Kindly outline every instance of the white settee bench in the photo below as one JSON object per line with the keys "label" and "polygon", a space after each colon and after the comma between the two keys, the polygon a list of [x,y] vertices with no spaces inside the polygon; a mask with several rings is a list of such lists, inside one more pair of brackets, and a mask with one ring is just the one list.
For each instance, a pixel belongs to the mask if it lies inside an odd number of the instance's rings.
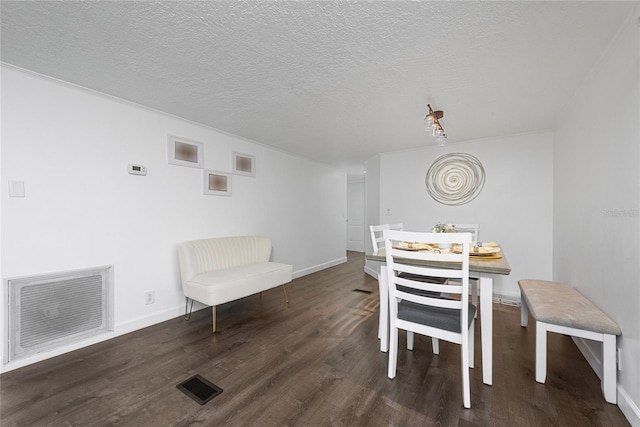
{"label": "white settee bench", "polygon": [[605,400],[611,404],[616,404],[616,341],[617,335],[621,335],[621,331],[617,324],[589,300],[573,288],[563,283],[550,281],[524,279],[518,281],[521,292],[521,326],[527,327],[529,311],[536,322],[536,381],[543,384],[546,380],[547,332],[553,332],[602,342],[602,367],[601,386]]}
{"label": "white settee bench", "polygon": [[[216,306],[261,292],[282,285],[284,290],[285,303],[289,302],[286,288],[286,284],[292,281],[292,265],[269,262],[272,249],[271,239],[263,236],[235,236],[188,241],[181,244],[178,249],[181,278],[183,291],[188,303],[191,298],[191,308],[194,300],[212,307],[213,332],[216,332]],[[184,316],[190,319],[190,312]]]}

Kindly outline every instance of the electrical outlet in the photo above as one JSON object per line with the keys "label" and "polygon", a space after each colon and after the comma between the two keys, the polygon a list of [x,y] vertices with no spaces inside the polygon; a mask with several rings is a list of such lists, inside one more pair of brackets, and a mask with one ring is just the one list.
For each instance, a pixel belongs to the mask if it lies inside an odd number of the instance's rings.
{"label": "electrical outlet", "polygon": [[145,305],[147,305],[155,303],[155,292],[153,291],[149,291],[145,293]]}
{"label": "electrical outlet", "polygon": [[617,353],[616,351],[617,357],[617,362],[618,370],[621,371],[621,352],[620,348],[617,348]]}
{"label": "electrical outlet", "polygon": [[386,213],[387,216],[391,216],[391,209],[389,208],[387,208]]}

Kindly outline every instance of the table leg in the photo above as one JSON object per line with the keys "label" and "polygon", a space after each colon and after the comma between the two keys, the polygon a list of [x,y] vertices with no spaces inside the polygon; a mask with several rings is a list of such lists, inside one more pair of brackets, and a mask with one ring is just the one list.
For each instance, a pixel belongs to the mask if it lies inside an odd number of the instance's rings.
{"label": "table leg", "polygon": [[380,314],[379,322],[380,344],[381,352],[387,352],[389,347],[389,304],[388,281],[386,265],[381,265],[380,272],[378,277],[379,281],[379,293],[380,299],[379,316]]}
{"label": "table leg", "polygon": [[483,382],[488,385],[492,385],[492,335],[493,317],[492,302],[493,296],[493,283],[492,278],[482,275],[479,281],[480,287],[480,307],[482,358]]}

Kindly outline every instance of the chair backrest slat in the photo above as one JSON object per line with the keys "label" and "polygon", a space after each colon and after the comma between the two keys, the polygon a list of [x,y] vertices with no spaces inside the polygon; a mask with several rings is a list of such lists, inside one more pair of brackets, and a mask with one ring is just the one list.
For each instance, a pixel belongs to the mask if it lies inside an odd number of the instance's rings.
{"label": "chair backrest slat", "polygon": [[[469,248],[471,241],[471,233],[427,233],[383,230],[390,297],[400,300],[404,299],[426,305],[441,307],[463,307],[468,304],[469,292]],[[438,245],[457,245],[460,253],[455,253],[448,249],[435,249],[427,251],[414,251],[401,249],[400,242],[410,242],[424,245],[428,244],[432,248]],[[398,289],[398,286],[423,291],[439,293],[455,294],[459,300],[455,303],[447,302],[434,298],[410,294],[406,290]],[[430,283],[419,280],[419,276],[427,276],[459,279],[459,283],[454,284],[446,284]],[[417,277],[401,275],[401,273],[408,273]],[[442,267],[438,266],[439,261],[443,263]],[[419,265],[424,263],[429,265]]]}
{"label": "chair backrest slat", "polygon": [[464,232],[468,232],[472,234],[472,241],[475,242],[479,240],[479,224],[475,223],[452,223],[447,225],[455,229],[457,233]]}
{"label": "chair backrest slat", "polygon": [[397,271],[410,274],[422,276],[441,277],[445,278],[458,279],[462,278],[462,271],[454,269],[446,270],[441,268],[437,268],[425,266],[417,266],[406,264],[400,263],[396,263],[395,266]]}
{"label": "chair backrest slat", "polygon": [[374,253],[384,246],[383,230],[403,230],[403,223],[397,223],[395,224],[390,224],[370,225],[370,230],[372,242],[373,249]]}
{"label": "chair backrest slat", "polygon": [[455,299],[450,299],[438,298],[423,296],[404,292],[400,291],[396,294],[399,299],[413,302],[423,305],[428,305],[434,307],[453,309],[461,310],[462,306],[462,301]]}
{"label": "chair backrest slat", "polygon": [[461,262],[461,254],[456,254],[442,251],[441,253],[435,252],[413,251],[409,251],[405,249],[401,249],[392,247],[390,250],[392,256],[408,259],[427,261],[451,262],[454,263]]}
{"label": "chair backrest slat", "polygon": [[408,279],[403,277],[399,277],[394,281],[398,285],[408,287],[424,291],[458,294],[462,293],[462,285],[441,284],[431,283],[426,283],[419,281]]}

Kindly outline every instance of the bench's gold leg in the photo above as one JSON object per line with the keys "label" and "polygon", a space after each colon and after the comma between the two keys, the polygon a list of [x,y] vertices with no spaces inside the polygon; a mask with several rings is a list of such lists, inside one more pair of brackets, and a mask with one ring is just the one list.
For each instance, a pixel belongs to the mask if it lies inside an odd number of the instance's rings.
{"label": "bench's gold leg", "polygon": [[288,296],[286,284],[282,284],[285,298],[285,301],[288,305],[289,303],[289,298]]}
{"label": "bench's gold leg", "polygon": [[212,306],[212,332],[215,333],[216,331],[216,306]]}
{"label": "bench's gold leg", "polygon": [[186,297],[185,301],[185,320],[189,321],[191,317],[193,306],[193,304],[194,300],[191,300],[191,307],[188,311],[189,299],[190,298]]}

